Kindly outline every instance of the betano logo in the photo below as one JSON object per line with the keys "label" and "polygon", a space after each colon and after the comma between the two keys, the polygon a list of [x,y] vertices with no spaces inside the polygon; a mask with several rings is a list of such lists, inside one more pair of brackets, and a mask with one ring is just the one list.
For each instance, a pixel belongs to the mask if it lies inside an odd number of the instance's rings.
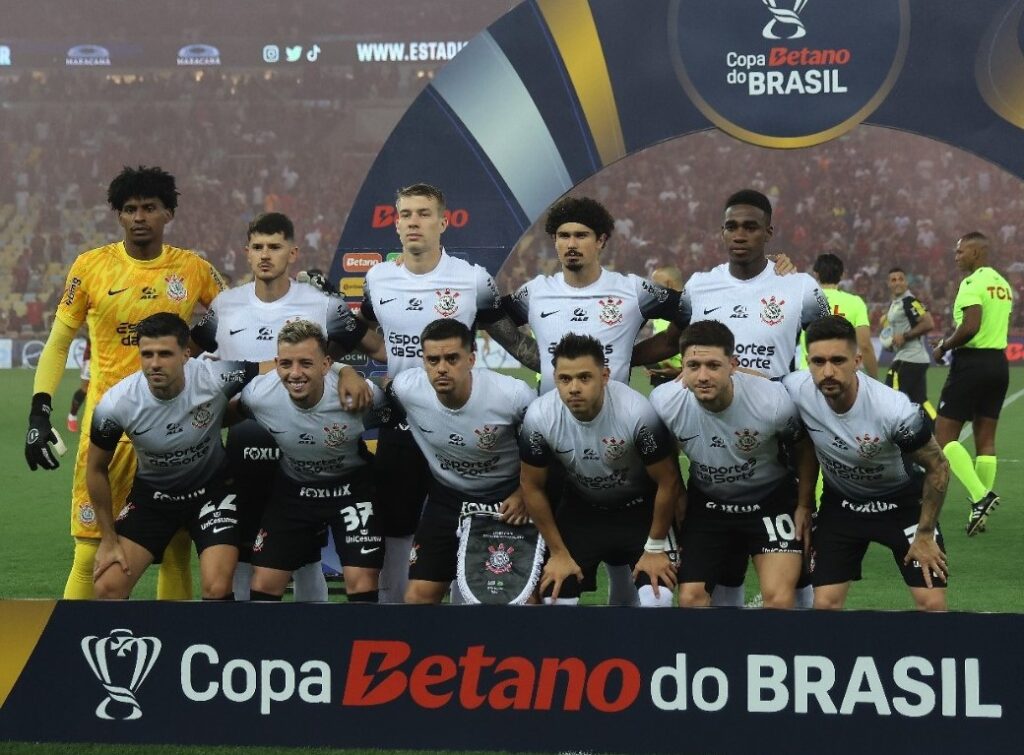
{"label": "betano logo", "polygon": [[[135,720],[142,717],[142,710],[136,699],[136,694],[155,664],[162,647],[161,641],[154,637],[135,637],[131,630],[118,628],[111,631],[107,637],[87,636],[81,640],[81,649],[93,673],[103,686],[107,695],[96,708],[95,715],[103,720]],[[122,713],[116,716],[111,710]]]}
{"label": "betano logo", "polygon": [[382,262],[383,258],[379,252],[349,252],[344,254],[342,261],[343,271],[351,273],[364,273],[376,265]]}
{"label": "betano logo", "polygon": [[[396,219],[396,208],[392,205],[376,205],[373,212],[372,221],[372,227],[376,229],[394,226]],[[469,212],[464,209],[445,209],[444,216],[447,221],[449,226],[455,228],[462,228],[468,224],[470,217]]]}

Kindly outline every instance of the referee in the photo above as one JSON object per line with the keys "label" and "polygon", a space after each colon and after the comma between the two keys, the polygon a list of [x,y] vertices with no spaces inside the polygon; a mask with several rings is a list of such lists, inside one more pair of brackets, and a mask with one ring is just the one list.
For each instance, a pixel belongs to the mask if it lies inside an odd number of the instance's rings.
{"label": "referee", "polygon": [[[1012,289],[1004,277],[988,265],[990,240],[980,232],[971,232],[960,238],[955,249],[955,263],[965,275],[954,301],[952,314],[956,327],[952,334],[939,341],[932,352],[937,363],[952,351],[952,364],[938,404],[935,435],[949,462],[951,469],[967,490],[971,506],[966,532],[970,537],[984,530],[987,517],[1000,500],[992,490],[996,474],[995,437],[999,414],[1008,388],[1009,374],[1006,355],[1007,335],[1013,302]],[[958,439],[964,423],[971,420],[977,455],[973,465],[969,454]]]}

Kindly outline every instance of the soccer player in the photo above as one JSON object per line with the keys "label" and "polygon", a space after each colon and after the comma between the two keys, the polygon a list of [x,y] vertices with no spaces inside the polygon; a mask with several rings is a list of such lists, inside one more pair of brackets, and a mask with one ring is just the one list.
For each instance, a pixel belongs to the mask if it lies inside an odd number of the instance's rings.
{"label": "soccer player", "polygon": [[[993,490],[997,466],[995,439],[998,420],[1009,382],[1008,362],[1005,353],[1009,323],[1013,304],[1013,293],[1008,281],[987,263],[991,248],[988,238],[980,232],[971,232],[958,239],[955,252],[955,263],[964,275],[953,304],[954,332],[939,341],[932,353],[938,363],[948,353],[952,353],[952,364],[940,396],[934,433],[949,461],[951,469],[967,490],[971,506],[966,532],[970,537],[984,530],[987,518],[1000,500]],[[968,452],[958,440],[963,424],[971,420],[977,457],[973,466]]]}
{"label": "soccer player", "polygon": [[[653,387],[672,381],[681,373],[681,356],[677,354],[646,369]],[[651,277],[653,283],[667,289],[682,292],[683,288],[682,272],[676,266],[663,266],[654,270]],[[668,320],[657,318],[651,321],[653,333],[657,334],[668,329],[672,323]]]}
{"label": "soccer player", "polygon": [[930,355],[924,339],[934,328],[934,319],[921,302],[909,291],[905,270],[894,266],[888,272],[888,286],[893,298],[882,323],[882,329],[890,328],[892,333],[891,348],[894,352],[893,359],[885,378],[886,384],[906,394],[911,401],[921,405],[933,420],[937,412],[927,399],[927,371],[930,361]]}
{"label": "soccer player", "polygon": [[458,538],[456,533],[462,517],[476,511],[491,511],[500,514],[502,520],[514,525],[528,522],[520,490],[517,435],[525,413],[536,393],[521,380],[486,369],[476,369],[475,339],[469,327],[456,320],[438,319],[426,326],[420,337],[423,367],[403,370],[389,385],[388,392],[401,405],[412,433],[429,466],[432,475],[427,500],[414,539],[405,603],[440,603],[456,574]]}
{"label": "soccer player", "polygon": [[[630,566],[637,581],[641,606],[671,606],[677,571],[671,557],[675,550],[670,531],[676,508],[684,503],[675,442],[646,398],[619,381],[612,381],[605,363],[606,346],[592,336],[570,333],[557,343],[552,357],[556,390],[544,394],[529,406],[520,435],[521,483],[528,512],[551,550],[540,584],[542,595],[550,589],[549,603],[577,604],[580,592],[596,589],[595,574],[599,562]],[[555,516],[545,489],[549,468],[557,464],[567,469],[567,483],[564,496]]]}
{"label": "soccer player", "polygon": [[[157,167],[126,168],[110,183],[107,198],[124,232],[124,240],[88,251],[78,256],[70,269],[64,293],[58,304],[53,326],[36,369],[25,454],[30,468],[55,469],[58,464],[48,446],[53,395],[64,372],[68,350],[78,327],[87,322],[93,354],[90,385],[82,425],[90,427],[93,408],[110,387],[138,368],[136,325],[151,313],[169,310],[188,322],[197,304],[208,306],[224,285],[219,275],[208,262],[192,252],[163,244],[164,227],[173,219],[178,197],[174,177]],[[71,532],[76,541],[74,559],[63,597],[82,599],[93,597],[93,561],[101,534],[97,525],[95,502],[90,498],[85,479],[87,443],[79,443],[72,493]],[[173,539],[170,551],[163,556],[156,595],[163,599],[188,599],[192,593],[187,532]],[[136,461],[130,441],[125,437],[117,446],[111,466],[111,490],[115,514],[121,509],[134,475]]]}
{"label": "soccer player", "polygon": [[[771,201],[759,192],[748,189],[734,193],[726,200],[721,231],[729,260],[709,271],[692,274],[684,287],[694,321],[716,320],[728,326],[735,336],[735,355],[739,366],[772,377],[780,377],[795,369],[798,337],[809,324],[829,313],[829,304],[815,280],[805,273],[780,274],[769,262],[765,250],[774,232]],[[724,571],[713,594],[713,605],[743,606],[746,556],[738,553],[734,563]],[[813,597],[808,586],[798,590],[797,604],[809,608]]]}
{"label": "soccer player", "polygon": [[[193,329],[193,338],[201,347],[223,359],[265,362],[277,357],[277,334],[285,323],[301,319],[313,322],[324,328],[328,338],[344,352],[360,349],[380,360],[385,360],[381,336],[357,319],[341,298],[329,296],[311,285],[296,282],[289,275],[289,268],[299,255],[292,221],[282,213],[265,213],[254,218],[247,228],[247,256],[254,281],[219,293],[202,322]],[[248,600],[251,575],[250,557],[269,493],[273,490],[279,452],[273,436],[250,419],[232,426],[228,431],[227,446],[229,468],[236,482],[240,501],[240,562],[233,577],[236,600]],[[328,593],[319,557],[294,571],[296,601],[327,601]],[[350,384],[349,394],[366,389],[367,383],[353,370],[344,371],[342,390]],[[365,408],[364,401],[352,404],[353,409]]]}
{"label": "soccer player", "polygon": [[[447,226],[444,195],[439,188],[421,183],[399,189],[396,199],[396,229],[403,249],[401,258],[376,265],[366,274],[360,317],[382,327],[387,355],[388,378],[393,378],[406,369],[422,365],[421,331],[434,319],[455,319],[472,328],[479,325],[519,361],[531,369],[539,370],[536,343],[513,324],[501,309],[499,296],[492,278],[483,267],[446,254],[440,239]],[[374,462],[376,482],[387,545],[385,562],[380,581],[380,602],[402,602],[408,577],[409,554],[431,475],[405,423],[381,427]]]}
{"label": "soccer player", "polygon": [[[871,377],[877,379],[878,371],[878,363],[871,337],[870,322],[866,303],[861,297],[841,290],[837,287],[844,273],[843,260],[833,253],[823,253],[814,261],[813,274],[828,302],[831,314],[846,318],[854,325],[864,370]],[[806,345],[804,345],[801,361],[801,367],[806,366]]]}
{"label": "soccer player", "polygon": [[[254,419],[273,436],[280,451],[279,470],[252,549],[253,570],[250,595],[252,600],[279,601],[295,569],[319,561],[321,543],[329,527],[342,564],[348,602],[377,602],[378,573],[383,562],[383,542],[375,513],[372,475],[361,439],[362,430],[375,423],[373,410],[353,411],[343,408],[328,353],[328,341],[318,324],[298,319],[282,326],[277,334],[276,372],[255,379],[245,387],[238,401],[239,412]],[[374,386],[376,408],[384,406],[384,393]]]}
{"label": "soccer player", "polygon": [[[189,532],[199,556],[203,600],[231,600],[231,576],[238,556],[235,495],[225,486],[225,454],[219,435],[228,400],[258,373],[254,363],[189,359],[189,325],[173,313],[155,313],[137,324],[136,332],[141,368],[106,391],[92,414],[86,478],[101,534],[94,565],[96,598],[126,599],[149,564],[159,561],[172,537],[183,527]],[[115,522],[109,469],[123,434],[130,438],[139,460],[133,486]]]}
{"label": "soccer player", "polygon": [[[752,557],[758,575],[765,608],[793,608],[814,506],[813,493],[817,470],[813,448],[804,431],[796,408],[782,384],[736,371],[733,358],[734,336],[727,326],[717,321],[700,321],[688,327],[681,337],[682,380],[657,387],[649,396],[652,406],[677,439],[690,461],[686,511],[680,529],[679,600],[681,606],[707,606],[712,601],[705,584],[715,582],[726,561],[737,547]],[[780,459],[783,443],[793,448],[800,483]]]}
{"label": "soccer player", "polygon": [[[861,564],[869,543],[877,542],[890,549],[919,610],[945,610],[948,569],[938,519],[948,484],[949,466],[931,432],[924,412],[903,394],[858,373],[861,363],[854,326],[840,316],[830,316],[810,325],[807,331],[809,369],[784,376],[782,381],[799,410],[818,457],[825,480],[825,490],[813,531],[811,576],[814,587],[814,608],[842,609],[852,581],[861,579]],[[923,477],[912,467],[915,463],[924,469]]]}
{"label": "soccer player", "polygon": [[87,337],[82,359],[80,374],[81,383],[79,389],[77,389],[73,395],[67,418],[67,427],[70,432],[77,433],[79,429],[78,413],[85,400],[88,390],[90,379],[90,371],[91,351],[90,344]]}

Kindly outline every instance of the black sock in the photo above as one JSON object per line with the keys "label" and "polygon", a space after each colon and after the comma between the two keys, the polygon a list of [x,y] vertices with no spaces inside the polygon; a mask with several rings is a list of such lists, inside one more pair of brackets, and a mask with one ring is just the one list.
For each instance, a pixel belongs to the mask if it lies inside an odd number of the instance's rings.
{"label": "black sock", "polygon": [[73,396],[70,408],[70,414],[74,415],[78,413],[79,408],[86,398],[86,394],[82,389],[77,389]]}
{"label": "black sock", "polygon": [[347,601],[351,603],[378,603],[379,595],[379,591],[376,590],[357,593],[347,593]]}
{"label": "black sock", "polygon": [[203,601],[214,602],[234,602],[235,598],[233,592],[230,592],[221,597],[210,598],[204,597],[202,599]]}
{"label": "black sock", "polygon": [[275,595],[250,589],[250,602],[281,602],[283,595]]}

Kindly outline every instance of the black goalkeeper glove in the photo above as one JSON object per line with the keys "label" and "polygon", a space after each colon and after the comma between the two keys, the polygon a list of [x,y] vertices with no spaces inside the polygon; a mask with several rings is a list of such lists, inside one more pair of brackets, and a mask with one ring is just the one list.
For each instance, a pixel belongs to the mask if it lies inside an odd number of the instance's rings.
{"label": "black goalkeeper glove", "polygon": [[315,269],[304,271],[300,271],[296,276],[296,280],[301,283],[307,283],[327,294],[332,295],[338,294],[338,290],[333,286],[323,273]]}
{"label": "black goalkeeper glove", "polygon": [[[25,446],[25,456],[30,469],[34,471],[39,467],[49,470],[59,468],[58,457],[63,455],[67,449],[61,438],[53,428],[50,421],[52,409],[50,395],[43,393],[33,395]],[[54,447],[50,447],[51,442]]]}

